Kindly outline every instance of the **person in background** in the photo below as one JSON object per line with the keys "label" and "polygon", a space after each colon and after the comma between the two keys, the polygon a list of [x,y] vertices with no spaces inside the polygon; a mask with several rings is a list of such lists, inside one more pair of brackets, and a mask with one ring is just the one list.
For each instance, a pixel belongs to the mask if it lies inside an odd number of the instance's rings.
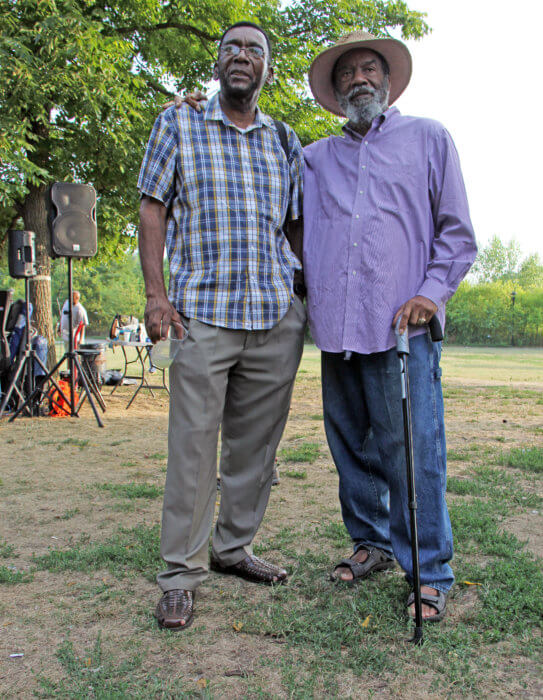
{"label": "person in background", "polygon": [[[80,301],[81,297],[80,292],[74,290],[72,296],[73,304],[72,327],[72,333],[75,334],[81,324],[83,324],[81,332],[77,336],[78,345],[84,342],[86,329],[89,324],[87,313]],[[69,300],[67,299],[64,304],[61,311],[60,326],[60,333],[65,345],[66,352],[69,348]]]}

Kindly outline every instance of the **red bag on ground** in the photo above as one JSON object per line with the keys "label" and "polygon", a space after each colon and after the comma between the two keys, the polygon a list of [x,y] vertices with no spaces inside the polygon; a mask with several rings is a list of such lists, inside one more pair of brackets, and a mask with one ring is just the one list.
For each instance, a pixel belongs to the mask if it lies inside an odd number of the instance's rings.
{"label": "red bag on ground", "polygon": [[[49,401],[50,408],[49,412],[49,416],[65,417],[71,415],[70,405],[63,397],[54,385],[49,390],[47,394]],[[57,381],[59,387],[65,395],[66,397],[70,398],[70,383],[67,381],[62,379]],[[75,390],[75,400],[78,401],[78,394]]]}

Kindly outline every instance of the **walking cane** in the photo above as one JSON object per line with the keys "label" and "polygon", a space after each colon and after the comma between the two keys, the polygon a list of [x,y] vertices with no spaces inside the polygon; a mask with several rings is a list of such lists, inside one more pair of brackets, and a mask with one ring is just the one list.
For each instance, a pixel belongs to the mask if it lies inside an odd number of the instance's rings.
{"label": "walking cane", "polygon": [[[407,328],[403,334],[399,334],[400,316],[395,327],[397,353],[400,360],[401,369],[402,406],[404,429],[404,438],[406,461],[406,467],[411,543],[415,613],[415,627],[413,639],[408,640],[419,646],[423,640],[422,621],[422,606],[420,584],[419,554],[416,511],[417,509],[411,421],[411,413],[408,368],[409,342]],[[428,324],[433,343],[442,340],[443,334],[438,318],[434,315]]]}

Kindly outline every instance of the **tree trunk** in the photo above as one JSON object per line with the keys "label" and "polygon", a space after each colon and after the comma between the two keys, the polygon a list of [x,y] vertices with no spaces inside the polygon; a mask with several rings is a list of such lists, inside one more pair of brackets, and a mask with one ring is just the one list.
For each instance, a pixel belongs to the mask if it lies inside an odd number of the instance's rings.
{"label": "tree trunk", "polygon": [[47,222],[47,211],[46,206],[47,186],[42,185],[38,187],[31,185],[23,206],[23,218],[26,230],[34,231],[36,235],[36,260],[37,276],[30,279],[30,300],[33,306],[33,314],[32,321],[39,334],[45,337],[48,343],[48,350],[47,365],[50,370],[56,362],[55,339],[52,314],[50,240]]}

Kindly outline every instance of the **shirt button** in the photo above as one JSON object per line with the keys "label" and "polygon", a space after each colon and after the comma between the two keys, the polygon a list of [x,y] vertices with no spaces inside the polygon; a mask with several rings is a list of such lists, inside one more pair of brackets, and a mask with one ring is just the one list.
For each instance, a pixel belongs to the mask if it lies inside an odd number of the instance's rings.
{"label": "shirt button", "polygon": [[359,215],[357,213],[355,216],[356,219],[359,219]]}
{"label": "shirt button", "polygon": [[362,194],[365,192],[362,190],[360,190],[359,193]]}
{"label": "shirt button", "polygon": [[380,132],[382,132],[382,127],[379,127],[378,130]]}
{"label": "shirt button", "polygon": [[363,142],[366,144],[364,145],[368,145],[368,141]]}
{"label": "shirt button", "polygon": [[362,169],[366,169],[366,165],[362,165]]}
{"label": "shirt button", "polygon": [[356,247],[358,246],[357,242],[354,242],[353,246],[354,244],[354,247]]}
{"label": "shirt button", "polygon": [[353,276],[357,275],[356,274],[356,272],[354,269],[353,271]]}

